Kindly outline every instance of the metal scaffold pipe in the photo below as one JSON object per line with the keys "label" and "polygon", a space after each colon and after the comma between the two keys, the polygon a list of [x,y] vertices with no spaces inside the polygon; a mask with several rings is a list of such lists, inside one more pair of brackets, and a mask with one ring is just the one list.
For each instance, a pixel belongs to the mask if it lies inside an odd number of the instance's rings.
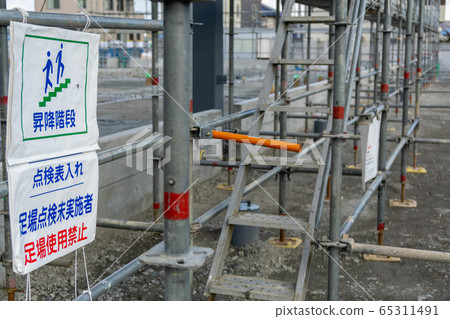
{"label": "metal scaffold pipe", "polygon": [[[159,46],[158,31],[152,31],[152,126],[153,132],[160,132],[159,122],[160,120],[159,113]],[[158,220],[160,214],[161,200],[162,199],[161,192],[161,175],[162,171],[154,161],[153,170],[153,177],[152,181],[153,191],[153,210],[154,220]],[[152,20],[158,20],[158,4],[156,1],[152,1]],[[158,147],[153,154],[155,158],[159,158],[162,155]]]}
{"label": "metal scaffold pipe", "polygon": [[[6,143],[7,129],[6,125],[7,119],[8,80],[8,76],[9,72],[8,67],[8,34],[7,27],[4,25],[0,27],[0,107],[1,137],[2,173],[3,180],[6,181],[8,177],[6,167]],[[2,264],[5,270],[6,287],[9,301],[15,301],[16,283],[16,276],[12,269],[12,252],[11,243],[10,220],[10,215],[4,215],[4,238],[5,250],[2,259]],[[8,197],[4,197],[3,202],[3,210],[7,212],[9,211],[9,204]],[[0,0],[0,9],[6,9],[6,0]]]}
{"label": "metal scaffold pipe", "polygon": [[[345,34],[347,18],[347,0],[336,0],[336,19],[336,37],[334,61],[334,81],[333,106],[332,135],[339,135],[344,132],[345,98],[345,57],[346,41]],[[329,233],[329,239],[332,241],[339,241],[339,233],[341,214],[342,174],[343,146],[343,140],[339,138],[332,138],[331,180],[330,222]],[[328,300],[339,300],[339,272],[340,252],[338,247],[331,247],[328,265]]]}
{"label": "metal scaffold pipe", "polygon": [[[417,121],[420,117],[420,113],[421,91],[422,72],[423,62],[422,56],[423,48],[423,41],[424,35],[423,37],[424,25],[424,0],[419,0],[419,19],[417,49],[417,54],[418,58],[417,67],[416,83],[415,112],[414,117]],[[418,146],[415,142],[413,145],[413,168],[417,168],[417,160]],[[418,134],[418,126],[414,132],[414,137],[416,138]]]}
{"label": "metal scaffold pipe", "polygon": [[[412,35],[412,20],[413,8],[414,0],[408,0],[407,9],[406,33],[405,46],[405,59],[404,82],[403,112],[402,117],[402,138],[407,136],[408,113],[409,101],[410,79],[411,65],[412,45],[411,41]],[[401,154],[401,172],[400,176],[401,188],[401,202],[405,202],[406,180],[407,149],[403,148]]]}
{"label": "metal scaffold pipe", "polygon": [[[300,144],[285,142],[280,140],[276,140],[264,138],[256,137],[240,134],[231,133],[213,130],[212,133],[213,138],[225,140],[232,140],[241,143],[263,146],[275,149],[279,149],[284,150],[295,152],[300,152],[302,148]],[[280,137],[285,139],[285,135]]]}
{"label": "metal scaffold pipe", "polygon": [[[89,15],[90,23],[89,28],[99,29],[123,29],[134,30],[157,31],[162,31],[163,25],[162,21],[143,19],[136,19],[102,16],[95,16]],[[28,11],[27,23],[53,27],[62,27],[76,29],[85,27],[88,21],[87,16],[79,14],[66,14]],[[0,25],[7,26],[12,21],[23,22],[23,15],[17,10],[0,10]]]}
{"label": "metal scaffold pipe", "polygon": [[384,246],[365,244],[350,242],[350,251],[354,253],[359,253],[370,254],[393,257],[397,257],[404,258],[437,262],[450,263],[450,253],[446,252],[442,252],[425,250],[414,249],[398,247]]}
{"label": "metal scaffold pipe", "polygon": [[[168,256],[180,256],[189,254],[190,250],[190,203],[189,191],[190,185],[190,128],[190,90],[189,86],[192,85],[192,74],[182,71],[193,62],[190,60],[192,47],[191,38],[191,24],[192,18],[191,3],[183,1],[166,1],[164,5],[164,79],[165,87],[164,102],[164,135],[171,138],[168,144],[173,153],[169,162],[165,165],[164,174],[164,253]],[[181,269],[165,267],[165,278],[164,282],[165,294],[165,300],[191,300],[192,271],[188,269]]]}
{"label": "metal scaffold pipe", "polygon": [[[385,0],[384,7],[384,20],[383,41],[382,64],[381,87],[381,99],[385,105],[385,109],[381,112],[380,136],[379,141],[379,171],[385,172],[386,168],[387,140],[387,113],[389,101],[389,86],[390,64],[390,58],[389,56],[390,52],[391,30],[391,0]],[[383,240],[385,225],[386,197],[386,188],[385,181],[383,178],[378,188],[378,201],[377,220],[378,242],[379,246],[383,244]]]}

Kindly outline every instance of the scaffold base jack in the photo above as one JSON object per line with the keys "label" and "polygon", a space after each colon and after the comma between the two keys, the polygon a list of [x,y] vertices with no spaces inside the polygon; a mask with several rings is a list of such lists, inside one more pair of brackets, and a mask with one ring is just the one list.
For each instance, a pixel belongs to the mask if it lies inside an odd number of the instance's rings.
{"label": "scaffold base jack", "polygon": [[287,248],[294,249],[298,247],[302,242],[303,241],[299,238],[295,237],[285,237],[284,241],[280,241],[280,238],[278,237],[273,237],[268,239],[268,242],[271,244],[281,248]]}
{"label": "scaffold base jack", "polygon": [[415,173],[426,174],[427,172],[427,171],[424,167],[416,166],[418,167],[407,166],[406,171],[408,173]]}
{"label": "scaffold base jack", "polygon": [[417,201],[413,199],[406,199],[403,201],[402,201],[399,199],[393,199],[389,200],[389,206],[392,207],[412,208],[417,208]]}
{"label": "scaffold base jack", "polygon": [[232,184],[229,185],[228,183],[221,183],[214,187],[217,189],[232,191],[234,185]]}

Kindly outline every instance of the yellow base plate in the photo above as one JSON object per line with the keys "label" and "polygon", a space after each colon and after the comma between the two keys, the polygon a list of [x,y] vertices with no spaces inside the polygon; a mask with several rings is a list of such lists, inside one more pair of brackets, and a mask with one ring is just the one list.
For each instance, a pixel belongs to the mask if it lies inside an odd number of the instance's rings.
{"label": "yellow base plate", "polygon": [[397,130],[395,128],[391,127],[386,129],[388,130],[386,131],[390,132],[394,132]]}
{"label": "yellow base plate", "polygon": [[268,241],[270,243],[281,248],[297,248],[302,242],[303,241],[299,238],[293,237],[286,237],[284,242],[280,242],[279,239],[279,237],[272,237],[274,238],[269,238]]}
{"label": "yellow base plate", "polygon": [[389,201],[389,206],[392,207],[397,207],[412,208],[416,208],[417,206],[417,201],[415,200],[410,199],[406,200],[403,203],[401,200],[397,199],[392,199],[390,200]]}
{"label": "yellow base plate", "polygon": [[349,169],[361,169],[361,167],[362,169],[361,164],[355,164],[357,165],[350,164],[345,166],[345,167]]}
{"label": "yellow base plate", "polygon": [[371,261],[386,262],[400,262],[401,260],[401,258],[397,257],[392,257],[384,256],[369,254],[363,254],[363,259],[367,261]]}
{"label": "yellow base plate", "polygon": [[427,170],[423,167],[417,167],[415,168],[411,166],[407,166],[406,171],[406,172],[411,173],[417,173],[426,174],[427,172]]}
{"label": "yellow base plate", "polygon": [[229,185],[226,183],[223,183],[219,184],[215,187],[216,189],[227,190],[232,191],[233,189],[233,185]]}

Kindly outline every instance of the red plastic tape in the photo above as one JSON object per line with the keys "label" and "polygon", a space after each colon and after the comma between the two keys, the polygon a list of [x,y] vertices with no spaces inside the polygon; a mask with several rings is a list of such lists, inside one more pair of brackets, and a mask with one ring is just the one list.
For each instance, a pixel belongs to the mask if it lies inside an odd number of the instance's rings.
{"label": "red plastic tape", "polygon": [[385,224],[383,223],[379,223],[377,227],[377,230],[380,231],[385,229]]}
{"label": "red plastic tape", "polygon": [[184,220],[189,218],[189,190],[188,192],[179,194],[166,192],[164,195],[164,203],[165,211],[164,215],[166,219],[173,220]]}
{"label": "red plastic tape", "polygon": [[190,107],[189,112],[192,113],[193,111],[193,101],[191,98],[190,103]]}
{"label": "red plastic tape", "polygon": [[388,93],[389,91],[389,85],[387,84],[381,84],[381,93]]}
{"label": "red plastic tape", "polygon": [[154,203],[153,206],[154,209],[159,209],[160,207],[160,203]]}
{"label": "red plastic tape", "polygon": [[410,77],[410,73],[409,72],[405,72],[404,75],[404,79],[409,79]]}
{"label": "red plastic tape", "polygon": [[358,150],[358,146],[356,145],[354,145],[354,151],[357,151]]}
{"label": "red plastic tape", "polygon": [[421,73],[422,71],[422,69],[421,68],[417,68],[417,73]]}
{"label": "red plastic tape", "polygon": [[158,77],[154,77],[153,79],[152,77],[152,85],[158,85],[159,83],[159,78]]}
{"label": "red plastic tape", "polygon": [[3,105],[7,105],[8,100],[8,96],[4,96],[0,98],[0,104]]}
{"label": "red plastic tape", "polygon": [[401,181],[404,182],[406,181],[406,176],[402,175],[401,177]]}
{"label": "red plastic tape", "polygon": [[329,72],[328,75],[331,79],[334,75],[334,73],[333,72]]}
{"label": "red plastic tape", "polygon": [[333,107],[333,118],[336,119],[344,119],[345,112],[345,108],[341,106],[337,106]]}

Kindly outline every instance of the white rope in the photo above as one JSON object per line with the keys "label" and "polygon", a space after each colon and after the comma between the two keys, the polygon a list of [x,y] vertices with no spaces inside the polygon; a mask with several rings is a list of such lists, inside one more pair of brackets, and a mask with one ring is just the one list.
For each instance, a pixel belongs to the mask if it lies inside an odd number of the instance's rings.
{"label": "white rope", "polygon": [[85,273],[87,284],[87,291],[83,291],[83,293],[86,292],[88,293],[91,301],[93,301],[88,277],[87,265],[85,251],[84,247],[82,247],[84,263],[85,269]]}
{"label": "white rope", "polygon": [[30,277],[30,273],[28,273],[27,276],[26,283],[25,300],[26,301],[31,301],[31,286]]}
{"label": "white rope", "polygon": [[81,31],[84,32],[85,32],[86,29],[88,29],[91,23],[90,16],[84,11],[83,11],[79,14],[86,16],[87,22],[86,20],[86,24],[83,30]]}
{"label": "white rope", "polygon": [[22,23],[27,23],[27,18],[29,17],[29,13],[27,11],[22,8],[18,7],[14,7],[13,10],[17,10],[21,13],[23,18]]}
{"label": "white rope", "polygon": [[75,250],[75,254],[74,271],[74,288],[75,298],[77,298],[77,251],[79,250]]}

